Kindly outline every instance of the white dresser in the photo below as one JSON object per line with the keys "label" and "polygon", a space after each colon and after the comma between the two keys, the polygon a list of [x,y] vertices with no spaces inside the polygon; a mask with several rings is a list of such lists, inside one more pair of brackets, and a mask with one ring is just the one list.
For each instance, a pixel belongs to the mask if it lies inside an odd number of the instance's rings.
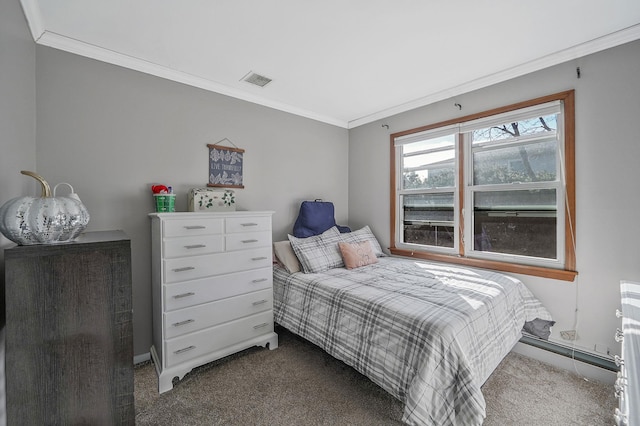
{"label": "white dresser", "polygon": [[615,413],[615,424],[621,426],[635,426],[640,425],[640,282],[621,281],[620,285],[621,299],[621,311],[616,312],[621,319],[621,328],[616,333],[616,340],[622,342],[622,357],[616,357],[616,363],[621,367],[615,385],[615,391],[619,401],[619,406]]}
{"label": "white dresser", "polygon": [[151,355],[158,374],[158,386],[160,394],[172,389],[174,377],[180,379],[193,368],[256,345],[275,349],[278,345],[278,336],[274,332],[273,313],[271,212],[242,212],[223,213],[151,213],[152,242],[153,345]]}

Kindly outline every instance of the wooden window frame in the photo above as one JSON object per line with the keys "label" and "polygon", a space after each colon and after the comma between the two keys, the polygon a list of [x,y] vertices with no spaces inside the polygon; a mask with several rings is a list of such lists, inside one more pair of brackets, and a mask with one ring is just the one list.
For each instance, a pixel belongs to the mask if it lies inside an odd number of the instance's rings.
{"label": "wooden window frame", "polygon": [[[440,122],[396,133],[390,135],[390,251],[393,255],[465,265],[469,266],[567,281],[573,281],[577,275],[575,249],[576,245],[575,196],[575,90],[569,90],[458,118]],[[400,137],[462,122],[470,121],[553,101],[561,101],[564,105],[564,146],[565,202],[564,269],[558,269],[507,262],[466,257],[463,244],[459,244],[459,253],[454,255],[421,251],[413,251],[396,247],[397,211],[396,153],[395,140]],[[464,151],[461,144],[458,148],[458,186],[459,208],[456,213],[459,217],[459,236],[462,241],[464,229],[462,214],[464,207]]]}

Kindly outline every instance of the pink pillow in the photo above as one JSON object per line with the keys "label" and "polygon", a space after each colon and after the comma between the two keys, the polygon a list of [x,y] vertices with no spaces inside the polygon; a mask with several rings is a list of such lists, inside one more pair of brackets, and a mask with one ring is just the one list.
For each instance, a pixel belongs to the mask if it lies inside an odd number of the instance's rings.
{"label": "pink pillow", "polygon": [[377,263],[378,261],[376,256],[369,241],[364,241],[360,242],[352,243],[339,242],[339,246],[343,260],[347,269],[352,269],[371,264]]}

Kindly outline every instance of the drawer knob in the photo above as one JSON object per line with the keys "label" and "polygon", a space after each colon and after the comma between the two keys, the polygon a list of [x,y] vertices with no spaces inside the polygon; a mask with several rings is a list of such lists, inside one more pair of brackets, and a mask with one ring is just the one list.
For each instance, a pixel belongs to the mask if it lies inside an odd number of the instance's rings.
{"label": "drawer knob", "polygon": [[627,416],[618,408],[616,408],[614,413],[615,425],[618,426],[626,426],[628,425],[627,420]]}
{"label": "drawer knob", "polygon": [[267,303],[268,301],[265,299],[262,300],[253,302],[252,305],[255,306]]}
{"label": "drawer knob", "polygon": [[624,365],[624,361],[619,355],[615,355],[614,358],[615,363],[617,367]]}
{"label": "drawer knob", "polygon": [[196,294],[193,292],[186,292],[188,293],[184,293],[173,296],[174,299],[180,299],[186,297],[192,296]]}
{"label": "drawer knob", "polygon": [[171,324],[175,327],[184,326],[182,325],[187,325],[187,324],[195,322],[195,320],[193,319],[187,319],[189,320],[185,320]]}
{"label": "drawer knob", "polygon": [[259,224],[255,223],[242,223],[241,226],[246,227],[252,226],[256,226]]}
{"label": "drawer knob", "polygon": [[264,282],[268,280],[267,278],[259,278],[261,279],[256,279],[252,280],[252,283],[257,283]]}
{"label": "drawer knob", "polygon": [[196,348],[196,346],[192,346],[194,345],[190,346],[174,351],[174,354],[179,354],[187,352]]}
{"label": "drawer knob", "polygon": [[200,229],[206,229],[206,226],[202,225],[186,225],[188,226],[184,226],[184,228],[189,230]]}
{"label": "drawer knob", "polygon": [[207,246],[203,244],[195,244],[193,245],[186,245],[184,246],[187,250],[188,249],[205,248]]}
{"label": "drawer knob", "polygon": [[615,341],[619,343],[621,343],[624,339],[624,335],[623,331],[618,328],[617,327],[616,332],[614,338]]}
{"label": "drawer knob", "polygon": [[182,272],[192,270],[196,269],[194,268],[196,267],[188,266],[186,267],[176,268],[171,271],[176,272]]}
{"label": "drawer knob", "polygon": [[253,328],[257,330],[258,329],[266,327],[270,325],[270,323],[266,322],[265,323],[259,324],[254,326]]}
{"label": "drawer knob", "polygon": [[254,257],[250,259],[254,261],[263,260],[267,259],[267,257],[262,256],[264,257]]}
{"label": "drawer knob", "polygon": [[259,241],[256,239],[250,239],[248,240],[242,240],[242,243],[254,243]]}

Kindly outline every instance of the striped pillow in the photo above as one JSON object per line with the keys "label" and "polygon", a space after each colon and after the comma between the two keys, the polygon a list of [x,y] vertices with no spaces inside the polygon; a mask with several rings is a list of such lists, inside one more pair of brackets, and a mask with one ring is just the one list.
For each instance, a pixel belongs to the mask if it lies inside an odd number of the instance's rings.
{"label": "striped pillow", "polygon": [[344,266],[343,260],[338,245],[341,240],[341,235],[337,227],[334,226],[321,234],[305,238],[298,238],[292,235],[288,235],[288,238],[294,251],[300,262],[304,273],[317,273]]}
{"label": "striped pillow", "polygon": [[386,256],[383,252],[379,243],[375,236],[372,232],[368,225],[358,230],[346,233],[341,234],[341,241],[349,243],[353,243],[365,241],[369,241],[374,252],[377,257],[381,257]]}

